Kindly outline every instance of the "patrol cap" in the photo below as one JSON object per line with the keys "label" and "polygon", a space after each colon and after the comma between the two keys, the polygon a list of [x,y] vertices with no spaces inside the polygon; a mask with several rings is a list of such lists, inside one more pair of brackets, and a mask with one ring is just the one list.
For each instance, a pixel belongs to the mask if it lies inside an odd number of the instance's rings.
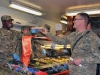
{"label": "patrol cap", "polygon": [[43,26],[47,28],[46,29],[50,32],[50,28],[52,28],[47,24],[46,24]]}
{"label": "patrol cap", "polygon": [[4,15],[2,16],[1,17],[1,21],[6,20],[15,20],[11,18],[12,17],[8,15]]}

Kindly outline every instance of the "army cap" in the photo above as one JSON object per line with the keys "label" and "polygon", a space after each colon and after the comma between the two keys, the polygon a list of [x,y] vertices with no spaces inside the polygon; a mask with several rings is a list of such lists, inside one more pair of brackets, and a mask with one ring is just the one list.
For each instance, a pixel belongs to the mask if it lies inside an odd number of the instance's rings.
{"label": "army cap", "polygon": [[6,20],[15,20],[11,18],[12,17],[8,15],[4,15],[2,16],[1,17],[1,21]]}
{"label": "army cap", "polygon": [[50,29],[51,27],[47,24],[45,24],[44,26],[50,33]]}

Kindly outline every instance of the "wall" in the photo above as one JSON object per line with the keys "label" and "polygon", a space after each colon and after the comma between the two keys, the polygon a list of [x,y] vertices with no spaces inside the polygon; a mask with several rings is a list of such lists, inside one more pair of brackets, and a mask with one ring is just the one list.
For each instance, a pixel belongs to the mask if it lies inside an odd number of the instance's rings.
{"label": "wall", "polygon": [[100,36],[100,27],[96,28],[98,27],[94,28],[96,27],[93,27],[93,31],[98,34],[99,38]]}
{"label": "wall", "polygon": [[[51,26],[51,31],[49,31],[53,34],[55,34],[55,25],[57,22],[52,21],[44,19],[41,18],[36,16],[25,13],[17,10],[5,8],[4,7],[0,7],[0,17],[3,15],[10,15],[13,17],[11,18],[18,19],[22,20],[27,21],[27,25],[38,26],[44,26],[42,25],[47,24]],[[30,23],[30,21],[34,21],[33,20],[38,22],[35,24]],[[0,29],[2,27],[2,23],[0,21]],[[65,30],[65,26],[67,25],[64,25],[63,29]]]}

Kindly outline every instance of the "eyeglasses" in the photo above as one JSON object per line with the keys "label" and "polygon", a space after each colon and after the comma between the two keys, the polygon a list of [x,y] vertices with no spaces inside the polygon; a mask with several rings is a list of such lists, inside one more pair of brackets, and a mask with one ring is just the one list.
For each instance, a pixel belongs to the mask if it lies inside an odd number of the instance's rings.
{"label": "eyeglasses", "polygon": [[82,19],[78,19],[74,18],[74,20],[84,20]]}

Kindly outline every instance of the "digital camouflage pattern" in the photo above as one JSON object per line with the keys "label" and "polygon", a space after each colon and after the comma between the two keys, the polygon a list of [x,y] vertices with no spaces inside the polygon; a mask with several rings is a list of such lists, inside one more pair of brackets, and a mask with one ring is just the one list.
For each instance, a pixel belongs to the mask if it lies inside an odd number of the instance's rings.
{"label": "digital camouflage pattern", "polygon": [[[41,48],[42,42],[43,41],[36,39],[33,38],[32,41],[32,47],[33,53],[32,58],[39,58],[43,57],[42,58],[46,56],[42,53],[42,46]],[[35,36],[40,37],[46,36],[40,32],[38,32],[38,34],[37,32]],[[50,28],[48,25],[46,26],[49,28]]]}
{"label": "digital camouflage pattern", "polygon": [[1,21],[6,20],[14,20],[10,17],[12,16],[7,15],[3,15],[1,18]]}
{"label": "digital camouflage pattern", "polygon": [[[82,67],[77,66],[72,64],[69,64],[70,75],[96,75],[96,71],[97,63],[100,63],[100,40],[99,38],[94,32],[90,31],[90,32],[83,36],[78,42],[75,46],[73,50],[72,52],[71,50],[72,54],[71,57],[74,58],[81,58],[85,60],[81,62],[82,66]],[[86,31],[82,33],[80,31],[80,33],[76,31],[77,32],[74,32],[64,36],[62,39],[57,38],[59,37],[53,36],[49,33],[46,35],[52,40],[54,40],[52,41],[58,44],[63,44],[65,45],[70,43],[71,47],[73,46],[75,42],[79,37],[87,32],[88,31]]]}
{"label": "digital camouflage pattern", "polygon": [[[12,60],[13,57],[12,56],[13,53],[15,53],[15,50],[17,54],[19,51],[18,49],[17,51],[17,44],[18,36],[18,32],[13,30],[6,30],[2,28],[1,27],[0,32],[0,75],[11,75],[11,73],[12,73],[10,69],[5,69],[1,67],[1,65],[5,64],[6,63],[10,60]],[[14,74],[17,75],[21,75],[19,74]]]}
{"label": "digital camouflage pattern", "polygon": [[[2,55],[0,58],[4,58],[4,56],[7,57],[8,60],[12,58],[12,55],[14,52],[17,52],[18,53],[19,51],[17,50],[17,42],[18,42],[18,32],[13,30],[6,30],[3,28],[0,29],[0,52]],[[3,56],[3,55],[5,55]]]}
{"label": "digital camouflage pattern", "polygon": [[[42,58],[46,56],[43,54],[42,53],[42,49],[41,45],[37,42],[32,41],[32,44],[33,54],[32,58],[39,58],[43,57]],[[39,40],[38,39],[38,41],[39,41]]]}
{"label": "digital camouflage pattern", "polygon": [[[17,50],[21,50],[19,51],[19,55],[21,58],[22,50],[22,37],[25,36],[31,36],[32,35],[30,31],[30,26],[26,25],[27,26],[22,26],[21,28],[21,32],[19,34],[18,41],[18,45]],[[27,34],[26,31],[25,30],[27,30]],[[24,34],[24,32],[25,32],[25,33]]]}

